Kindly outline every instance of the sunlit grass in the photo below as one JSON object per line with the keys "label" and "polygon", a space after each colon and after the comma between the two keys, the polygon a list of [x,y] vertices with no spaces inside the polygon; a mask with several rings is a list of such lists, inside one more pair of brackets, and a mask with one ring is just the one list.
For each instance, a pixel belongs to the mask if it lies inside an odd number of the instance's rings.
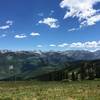
{"label": "sunlit grass", "polygon": [[100,81],[90,81],[74,82],[46,82],[30,81],[24,81],[22,82],[0,82],[0,100],[100,100]]}

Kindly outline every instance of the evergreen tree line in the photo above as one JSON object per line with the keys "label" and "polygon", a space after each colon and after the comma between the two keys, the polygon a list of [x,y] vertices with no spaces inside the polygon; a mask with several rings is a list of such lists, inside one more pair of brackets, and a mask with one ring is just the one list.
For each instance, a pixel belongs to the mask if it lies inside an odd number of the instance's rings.
{"label": "evergreen tree line", "polygon": [[70,72],[67,68],[63,70],[57,71],[52,72],[38,77],[39,80],[44,80],[47,81],[45,80],[50,81],[59,81],[66,80],[70,81],[85,80],[94,80],[95,78],[99,78],[100,76],[100,70],[98,70],[95,66],[95,64],[88,63],[90,64],[86,63],[82,66],[79,67],[81,68],[79,68],[75,71],[76,70],[71,71]]}

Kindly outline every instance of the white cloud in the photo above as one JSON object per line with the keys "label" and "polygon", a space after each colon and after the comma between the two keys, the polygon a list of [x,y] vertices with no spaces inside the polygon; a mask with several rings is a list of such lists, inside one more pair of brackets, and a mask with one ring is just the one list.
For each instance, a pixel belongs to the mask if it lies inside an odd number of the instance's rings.
{"label": "white cloud", "polygon": [[68,46],[68,44],[66,43],[61,43],[63,44],[59,44],[58,47],[63,47],[61,48]]}
{"label": "white cloud", "polygon": [[29,35],[34,36],[40,36],[40,34],[35,32],[33,32]]}
{"label": "white cloud", "polygon": [[44,18],[44,19],[39,21],[38,23],[41,24],[45,24],[49,26],[51,28],[57,28],[61,25],[57,24],[59,23],[58,20],[59,19],[51,18],[47,17],[49,18]]}
{"label": "white cloud", "polygon": [[4,25],[6,26],[0,26],[0,30],[2,30],[9,29],[11,27],[8,25]]}
{"label": "white cloud", "polygon": [[72,29],[68,29],[68,32],[76,31],[80,28],[70,28]]}
{"label": "white cloud", "polygon": [[44,46],[42,45],[37,45],[38,48],[42,48]]}
{"label": "white cloud", "polygon": [[95,8],[94,10],[94,5],[99,2],[100,2],[100,0],[62,0],[61,4],[60,2],[60,7],[63,8],[67,8],[66,15],[65,13],[64,19],[68,18],[69,17],[77,17],[78,18],[80,23],[80,27],[92,25],[96,24],[96,22],[100,21],[100,9],[96,10]]}
{"label": "white cloud", "polygon": [[75,49],[79,50],[77,49],[88,50],[100,50],[100,41],[88,41],[86,42],[76,42],[68,44],[69,43],[63,43],[58,45],[58,47],[62,48],[66,48],[70,50],[71,49]]}
{"label": "white cloud", "polygon": [[[48,45],[49,47],[53,47],[60,48],[61,50],[61,48],[65,50],[86,50],[93,51],[100,50],[100,41],[88,41],[84,42],[76,42],[70,43],[66,43],[56,44],[58,45],[52,44]],[[42,48],[44,46],[42,45],[37,45],[38,48]]]}
{"label": "white cloud", "polygon": [[70,44],[70,47],[73,48],[88,48],[86,49],[91,48],[99,48],[100,46],[100,41],[90,41],[92,42],[89,41],[87,42],[83,42],[85,43],[79,42],[78,42]]}
{"label": "white cloud", "polygon": [[6,24],[11,25],[13,25],[13,21],[9,20],[8,21],[7,19]]}
{"label": "white cloud", "polygon": [[76,42],[78,43],[74,43],[70,44],[70,47],[73,48],[83,48],[84,46],[84,44],[80,42]]}
{"label": "white cloud", "polygon": [[55,46],[57,45],[53,44],[48,45],[51,47],[57,47]]}
{"label": "white cloud", "polygon": [[15,35],[15,38],[22,39],[22,38],[26,38],[27,36],[23,34],[19,34]]}
{"label": "white cloud", "polygon": [[9,20],[7,22],[6,20],[6,25],[4,25],[0,26],[0,30],[4,30],[8,29],[13,25],[13,21]]}
{"label": "white cloud", "polygon": [[100,21],[100,15],[94,15],[96,16],[91,16],[93,17],[89,18],[81,23],[80,27],[84,26],[89,25],[89,26],[97,24],[95,23],[99,21]]}
{"label": "white cloud", "polygon": [[98,42],[94,41],[90,42],[85,42],[84,45],[85,48],[95,48],[99,47],[99,46]]}

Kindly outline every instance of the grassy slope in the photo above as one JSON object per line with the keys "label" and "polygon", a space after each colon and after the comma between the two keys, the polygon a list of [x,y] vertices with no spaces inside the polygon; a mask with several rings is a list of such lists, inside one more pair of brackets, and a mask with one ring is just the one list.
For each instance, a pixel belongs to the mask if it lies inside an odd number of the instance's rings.
{"label": "grassy slope", "polygon": [[0,100],[100,100],[100,80],[96,80],[94,81],[90,81],[74,82],[43,82],[31,81],[15,82],[17,83],[11,82],[0,82]]}

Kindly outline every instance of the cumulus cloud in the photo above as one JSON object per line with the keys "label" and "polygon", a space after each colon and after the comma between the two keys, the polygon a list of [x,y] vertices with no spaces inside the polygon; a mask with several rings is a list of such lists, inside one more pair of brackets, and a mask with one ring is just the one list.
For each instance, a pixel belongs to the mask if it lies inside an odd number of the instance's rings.
{"label": "cumulus cloud", "polygon": [[[61,48],[67,50],[86,50],[93,51],[100,50],[100,41],[87,41],[85,42],[79,42],[67,43],[55,44],[57,45],[53,44],[50,44],[47,46],[52,47]],[[41,48],[44,46],[42,45],[38,45],[35,47]]]}
{"label": "cumulus cloud", "polygon": [[96,22],[100,21],[100,15],[97,15],[93,16],[91,18],[87,18],[87,20],[83,21],[80,26],[81,27],[87,25],[92,26],[90,25],[95,25],[96,23]]}
{"label": "cumulus cloud", "polygon": [[19,34],[15,35],[15,38],[22,39],[22,38],[26,38],[27,36],[23,34]]}
{"label": "cumulus cloud", "polygon": [[61,48],[68,46],[68,44],[66,43],[61,43],[63,44],[59,44],[58,47],[63,47]]}
{"label": "cumulus cloud", "polygon": [[83,48],[84,46],[84,44],[80,42],[75,43],[70,44],[70,46],[68,47],[75,48]]}
{"label": "cumulus cloud", "polygon": [[38,23],[41,24],[46,24],[47,25],[51,28],[58,28],[60,26],[58,20],[58,19],[47,17],[49,18],[44,18],[44,19],[39,21]]}
{"label": "cumulus cloud", "polygon": [[80,28],[84,26],[87,26],[97,24],[95,23],[100,21],[100,9],[95,9],[94,6],[96,4],[99,2],[100,2],[100,0],[62,0],[60,4],[60,7],[63,8],[67,8],[66,15],[65,13],[64,19],[68,18],[69,17],[74,17],[72,18],[77,17],[80,23]]}
{"label": "cumulus cloud", "polygon": [[70,44],[64,43],[58,45],[58,47],[62,47],[63,48],[67,47],[69,49],[73,49],[71,48],[78,49],[84,49],[82,50],[86,49],[89,50],[89,49],[93,50],[91,49],[100,49],[100,41],[89,41],[85,42],[81,43],[83,42],[75,42]]}
{"label": "cumulus cloud", "polygon": [[97,41],[92,41],[90,42],[89,40],[88,42],[82,43],[81,42],[73,43],[69,46],[75,48],[96,48],[100,47],[100,41],[96,42]]}
{"label": "cumulus cloud", "polygon": [[9,20],[5,22],[7,23],[6,24],[1,26],[0,25],[0,30],[3,30],[8,29],[13,25],[13,21]]}
{"label": "cumulus cloud", "polygon": [[29,35],[34,36],[40,36],[40,34],[35,32],[33,32]]}

